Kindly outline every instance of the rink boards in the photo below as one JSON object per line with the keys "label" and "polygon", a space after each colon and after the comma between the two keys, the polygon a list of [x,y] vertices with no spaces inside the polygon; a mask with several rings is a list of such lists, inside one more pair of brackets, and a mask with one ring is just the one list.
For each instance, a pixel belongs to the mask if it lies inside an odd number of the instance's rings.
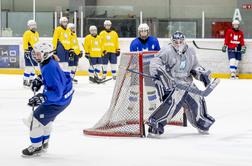
{"label": "rink boards", "polygon": [[[195,48],[196,52],[200,63],[206,68],[211,70],[213,74],[212,75],[213,77],[228,78],[229,76],[229,65],[227,54],[220,51],[213,51],[197,49],[192,43],[192,40],[195,40],[198,46],[202,47],[222,49],[224,39],[187,39],[187,43],[191,46]],[[0,40],[0,74],[23,74],[24,62],[23,56],[22,41],[22,37],[10,37],[6,38],[2,37]],[[239,68],[240,78],[252,78],[252,39],[246,39],[245,42],[247,47],[247,51],[242,60]],[[89,66],[87,59],[81,58],[79,63],[77,75],[88,75],[87,71]],[[120,38],[119,40],[120,44],[121,52],[128,52],[130,43],[134,38]],[[159,38],[161,48],[170,42],[170,38]],[[52,38],[45,38],[41,37],[40,40],[50,42],[52,41]],[[79,43],[82,50],[83,50],[82,44],[85,40],[79,38]]]}

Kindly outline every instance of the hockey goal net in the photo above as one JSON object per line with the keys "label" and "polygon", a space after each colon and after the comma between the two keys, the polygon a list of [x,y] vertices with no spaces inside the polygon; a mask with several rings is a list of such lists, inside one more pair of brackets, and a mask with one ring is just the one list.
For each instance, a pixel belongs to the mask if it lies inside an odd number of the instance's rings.
{"label": "hockey goal net", "polygon": [[[154,110],[149,110],[150,104],[148,96],[146,89],[149,89],[145,86],[148,81],[152,81],[151,78],[143,77],[143,75],[136,73],[148,73],[148,65],[150,61],[154,56],[157,52],[130,52],[128,53],[122,53],[118,70],[118,74],[113,93],[112,99],[108,110],[98,122],[92,128],[86,129],[83,132],[88,135],[105,136],[137,136],[141,137],[145,136],[145,123],[153,111]],[[186,119],[183,107],[172,119],[169,124],[175,125],[186,126]],[[152,95],[157,96],[156,107],[160,105],[157,93]]]}

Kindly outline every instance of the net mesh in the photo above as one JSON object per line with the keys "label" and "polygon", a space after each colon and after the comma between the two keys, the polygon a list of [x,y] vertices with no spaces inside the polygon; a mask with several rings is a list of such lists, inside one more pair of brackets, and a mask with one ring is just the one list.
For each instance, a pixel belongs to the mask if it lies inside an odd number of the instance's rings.
{"label": "net mesh", "polygon": [[[141,53],[122,53],[118,70],[118,76],[116,81],[114,90],[110,105],[108,110],[98,122],[91,128],[83,130],[86,135],[111,136],[144,136],[144,124],[153,111],[154,110],[150,110],[150,103],[148,99],[148,95],[146,91],[147,88],[146,83],[152,81],[151,78],[144,78],[140,75],[132,72],[132,71],[148,73],[148,66],[150,59],[156,54],[152,52],[145,52]],[[178,114],[168,123],[172,124],[179,125],[184,125],[184,111],[180,110]],[[156,107],[160,104],[157,98],[155,103]],[[153,96],[158,95],[154,94]]]}

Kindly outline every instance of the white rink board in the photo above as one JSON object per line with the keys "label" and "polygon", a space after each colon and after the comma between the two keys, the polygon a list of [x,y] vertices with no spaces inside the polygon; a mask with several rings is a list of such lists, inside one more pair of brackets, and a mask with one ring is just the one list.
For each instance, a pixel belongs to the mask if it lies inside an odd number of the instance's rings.
{"label": "white rink board", "polygon": [[[213,48],[217,48],[221,49],[223,45],[223,40],[225,39],[187,39],[187,43],[191,46],[195,48],[197,53],[198,57],[200,63],[208,69],[209,69],[214,73],[229,73],[229,68],[228,63],[227,53],[223,53],[219,51],[199,50],[194,47],[191,40],[195,40],[198,45],[198,46],[203,47]],[[247,52],[243,57],[243,59],[240,66],[240,73],[243,74],[251,74],[252,72],[252,39],[249,39],[245,40],[247,48]],[[1,37],[0,40],[0,45],[16,44],[20,45],[20,65],[22,69],[24,66],[23,54],[22,43],[22,38],[18,37],[13,38],[7,37]],[[121,52],[128,52],[130,44],[133,39],[134,38],[120,38],[119,40],[120,44]],[[89,67],[88,60],[84,58],[83,57],[80,61],[79,66],[79,70],[83,71],[83,70],[87,71],[88,67]],[[161,47],[169,43],[171,39],[165,38],[159,38],[160,45]],[[40,40],[50,42],[52,41],[52,38],[45,38],[41,37]],[[83,42],[84,44],[84,39],[79,39],[79,43],[81,46]],[[81,48],[83,49],[82,45]]]}

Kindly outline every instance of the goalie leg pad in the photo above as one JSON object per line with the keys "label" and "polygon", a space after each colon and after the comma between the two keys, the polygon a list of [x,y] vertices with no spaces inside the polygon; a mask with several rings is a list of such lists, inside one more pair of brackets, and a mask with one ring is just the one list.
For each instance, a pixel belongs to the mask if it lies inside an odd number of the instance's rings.
{"label": "goalie leg pad", "polygon": [[186,115],[188,119],[192,126],[194,126],[194,127],[204,131],[208,131],[211,126],[214,122],[215,120],[210,116],[206,116],[206,109],[205,111],[206,106],[202,104],[202,99],[201,97],[196,95],[188,94],[185,99],[185,102],[188,108],[188,111],[186,111]]}
{"label": "goalie leg pad", "polygon": [[156,126],[151,125],[152,121],[155,121],[157,127],[159,127],[160,123],[163,126],[165,126],[177,113],[182,106],[182,104],[187,93],[183,91],[177,90],[173,90],[165,100],[155,111],[149,118],[148,123],[151,129]]}

